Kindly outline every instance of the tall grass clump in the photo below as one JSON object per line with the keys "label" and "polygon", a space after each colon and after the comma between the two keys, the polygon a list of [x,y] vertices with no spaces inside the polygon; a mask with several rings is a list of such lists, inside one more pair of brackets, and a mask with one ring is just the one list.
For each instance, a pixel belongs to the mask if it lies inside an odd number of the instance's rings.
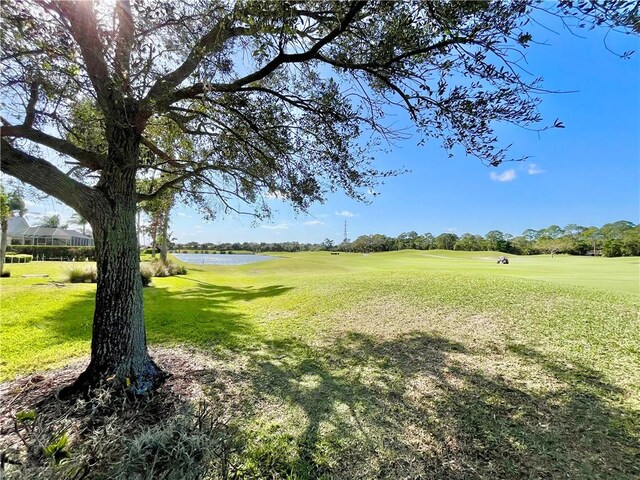
{"label": "tall grass clump", "polygon": [[150,285],[152,277],[154,276],[156,270],[148,263],[141,263],[140,267],[140,271],[142,283],[143,287],[146,287]]}
{"label": "tall grass clump", "polygon": [[[164,263],[157,260],[152,260],[154,261],[141,263],[141,271],[145,271],[143,275],[153,277],[166,277],[178,275],[183,275],[187,273],[187,270],[184,266],[171,263]],[[143,278],[143,285],[145,280]]]}
{"label": "tall grass clump", "polygon": [[[169,263],[165,264],[159,262],[144,262],[140,264],[140,272],[142,283],[144,287],[149,286],[153,277],[165,277],[177,275],[183,275],[188,272],[184,266]],[[84,268],[80,267],[73,267],[67,271],[67,281],[70,283],[97,283],[97,271],[95,267]]]}
{"label": "tall grass clump", "polygon": [[87,268],[78,267],[74,267],[69,270],[67,275],[68,277],[68,282],[73,283],[97,283],[97,272],[96,268],[92,266]]}

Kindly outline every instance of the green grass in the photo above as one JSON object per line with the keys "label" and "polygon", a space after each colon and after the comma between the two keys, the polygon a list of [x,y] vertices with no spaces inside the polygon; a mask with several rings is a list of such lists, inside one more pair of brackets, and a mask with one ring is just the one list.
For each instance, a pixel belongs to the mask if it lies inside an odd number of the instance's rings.
{"label": "green grass", "polygon": [[[207,392],[212,401],[225,404],[233,414],[236,446],[232,460],[244,478],[637,478],[640,473],[637,451],[640,444],[640,269],[639,258],[510,257],[510,265],[496,265],[497,252],[409,251],[370,255],[314,253],[281,254],[282,259],[237,267],[189,266],[188,276],[153,278],[153,287],[144,290],[148,334],[151,345],[187,345],[210,357]],[[37,370],[59,366],[71,358],[88,353],[94,285],[71,284],[61,287],[44,278],[20,278],[21,274],[48,273],[53,280],[63,279],[69,264],[34,262],[10,267],[13,277],[2,280],[1,376],[5,380]]]}

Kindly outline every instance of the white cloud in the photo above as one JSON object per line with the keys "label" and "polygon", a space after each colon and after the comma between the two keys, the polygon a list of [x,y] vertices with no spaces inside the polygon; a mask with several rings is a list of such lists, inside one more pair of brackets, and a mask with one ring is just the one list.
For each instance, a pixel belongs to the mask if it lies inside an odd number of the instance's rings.
{"label": "white cloud", "polygon": [[324,222],[317,220],[310,220],[312,221],[308,221],[304,222],[304,225],[324,225]]}
{"label": "white cloud", "polygon": [[544,173],[545,171],[540,168],[537,164],[533,163],[532,163],[528,165],[528,168],[527,173],[530,175],[535,175]]}
{"label": "white cloud", "polygon": [[274,225],[262,225],[262,228],[273,230],[285,230],[289,229],[289,224],[285,222],[284,222]]}
{"label": "white cloud", "polygon": [[501,182],[508,182],[513,181],[516,177],[516,171],[513,169],[509,169],[504,172],[500,174],[498,174],[495,172],[491,172],[490,175],[491,180]]}
{"label": "white cloud", "polygon": [[335,215],[339,216],[348,217],[355,217],[356,215],[346,210],[342,210],[344,211],[338,212],[336,210]]}
{"label": "white cloud", "polygon": [[187,217],[187,214],[183,212],[177,212],[177,216],[182,217]]}

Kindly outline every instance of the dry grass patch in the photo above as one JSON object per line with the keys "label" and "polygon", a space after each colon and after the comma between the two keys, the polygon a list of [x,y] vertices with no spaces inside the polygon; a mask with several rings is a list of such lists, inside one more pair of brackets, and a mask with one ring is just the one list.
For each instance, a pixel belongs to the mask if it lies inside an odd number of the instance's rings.
{"label": "dry grass patch", "polygon": [[338,335],[348,333],[357,333],[374,337],[380,340],[387,340],[416,331],[426,331],[443,333],[457,330],[477,339],[494,339],[503,327],[502,322],[488,314],[471,314],[467,312],[461,312],[441,305],[437,307],[427,306],[418,306],[409,302],[402,296],[385,296],[366,300],[341,311],[337,311],[324,322],[323,338],[330,339]]}

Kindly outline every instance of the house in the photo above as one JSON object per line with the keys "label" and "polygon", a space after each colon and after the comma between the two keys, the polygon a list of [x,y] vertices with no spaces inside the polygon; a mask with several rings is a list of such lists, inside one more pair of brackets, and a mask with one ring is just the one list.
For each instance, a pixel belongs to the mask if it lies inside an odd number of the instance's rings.
{"label": "house", "polygon": [[60,228],[46,227],[30,227],[25,217],[13,217],[8,220],[7,245],[44,245],[67,246],[94,246],[93,237],[77,231]]}

